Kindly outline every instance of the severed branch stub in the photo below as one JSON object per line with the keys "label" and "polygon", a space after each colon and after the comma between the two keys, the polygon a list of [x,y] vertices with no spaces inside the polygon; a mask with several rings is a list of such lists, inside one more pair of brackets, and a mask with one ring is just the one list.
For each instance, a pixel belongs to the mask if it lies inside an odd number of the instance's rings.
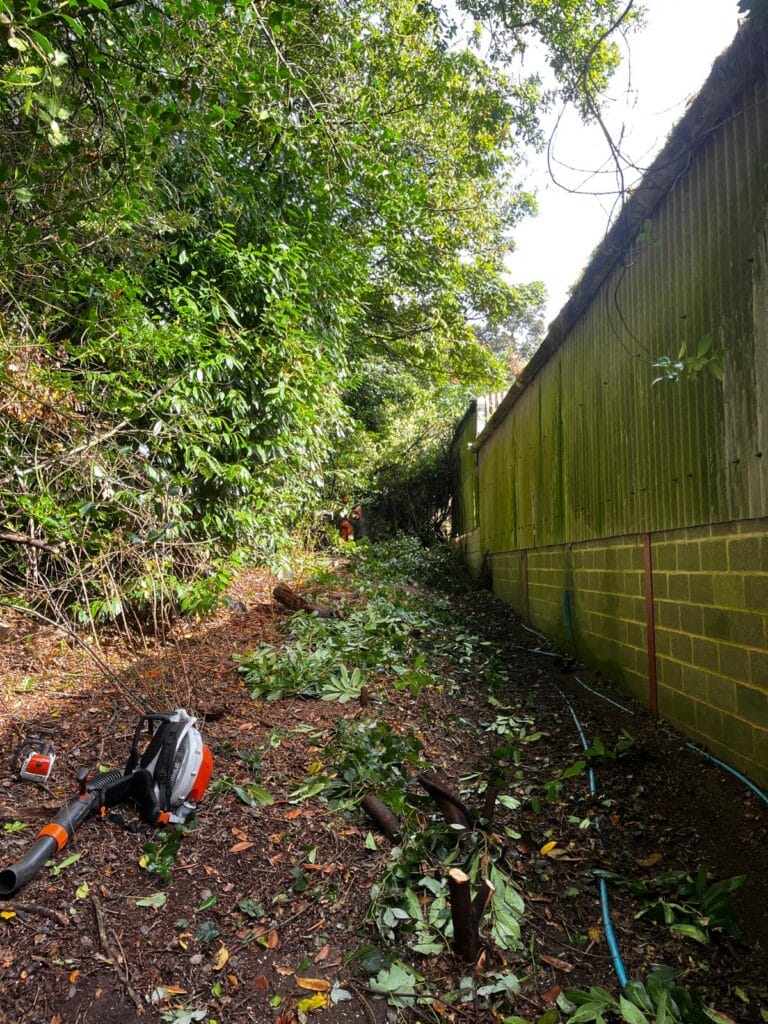
{"label": "severed branch stub", "polygon": [[434,772],[430,771],[422,773],[417,776],[417,781],[425,790],[437,806],[449,824],[458,824],[467,829],[471,828],[471,817],[469,809],[459,798],[439,782]]}
{"label": "severed branch stub", "polygon": [[497,799],[500,791],[499,788],[489,783],[486,789],[485,799],[483,805],[482,816],[489,824],[493,818]]}
{"label": "severed branch stub", "polygon": [[313,605],[305,599],[294,589],[282,583],[275,586],[273,590],[273,598],[279,603],[293,611],[305,611],[319,618],[341,618],[340,613],[330,608]]}
{"label": "severed branch stub", "polygon": [[393,844],[398,844],[401,835],[399,819],[386,805],[373,794],[368,794],[363,798],[362,803],[363,808],[384,836]]}
{"label": "severed branch stub", "polygon": [[471,893],[469,876],[459,868],[453,868],[447,873],[451,904],[451,913],[454,933],[453,948],[456,955],[466,963],[475,963],[480,953],[481,943],[479,930],[483,915],[495,888],[489,880],[483,879],[480,888],[473,898]]}

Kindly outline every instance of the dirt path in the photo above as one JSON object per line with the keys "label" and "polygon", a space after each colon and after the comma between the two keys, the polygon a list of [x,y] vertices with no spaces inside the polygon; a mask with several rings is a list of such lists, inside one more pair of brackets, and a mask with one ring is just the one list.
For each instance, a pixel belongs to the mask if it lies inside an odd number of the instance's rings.
{"label": "dirt path", "polygon": [[[514,1013],[530,1020],[554,1007],[561,990],[599,985],[618,991],[601,915],[595,867],[647,885],[664,872],[709,870],[712,880],[747,875],[736,897],[743,937],[715,936],[706,944],[654,921],[626,884],[610,884],[611,915],[628,976],[646,978],[652,965],[662,963],[679,971],[702,999],[740,1021],[760,1021],[760,1006],[768,1007],[768,809],[734,779],[714,767],[604,682],[559,659],[529,652],[540,642],[486,593],[463,593],[449,599],[409,583],[400,595],[454,610],[450,644],[443,649],[440,631],[414,640],[440,668],[441,686],[394,688],[393,668],[382,665],[359,699],[343,704],[313,700],[251,700],[232,659],[263,643],[283,643],[279,628],[286,616],[271,603],[272,578],[256,571],[243,574],[230,596],[238,605],[197,626],[178,624],[172,642],[131,652],[116,642],[104,652],[127,689],[144,691],[156,707],[184,706],[205,719],[203,729],[216,758],[216,781],[195,826],[172,851],[166,834],[141,828],[135,834],[95,821],[86,824],[56,862],[78,857],[61,871],[46,869],[0,911],[0,1018],[12,1024],[63,1024],[157,1020],[292,1023],[316,1014],[319,1023],[394,1021],[402,1011],[413,1020],[489,1021]],[[509,1004],[496,994],[465,999],[467,970],[446,949],[419,957],[406,949],[400,929],[390,944],[376,933],[367,914],[371,892],[392,864],[389,847],[359,810],[334,811],[320,794],[301,800],[294,791],[331,772],[329,749],[340,722],[386,722],[392,735],[421,737],[424,757],[473,808],[481,808],[490,750],[514,739],[515,754],[505,790],[510,806],[498,806],[490,834],[500,866],[526,902],[520,942],[510,953],[487,946],[480,963],[481,984],[514,972],[523,991]],[[42,823],[72,794],[72,777],[82,765],[122,765],[135,717],[118,694],[109,690],[84,655],[50,632],[14,621],[14,634],[0,646],[4,691],[0,745],[0,852],[5,863],[16,858]],[[8,764],[21,735],[49,728],[60,754],[49,786],[44,793],[13,779]],[[400,1011],[375,996],[372,979],[393,951],[420,974],[420,1007]],[[323,597],[352,609],[365,605],[351,578],[324,579]],[[591,747],[599,736],[608,753],[593,759],[597,796],[590,794],[574,712]],[[626,707],[621,710],[585,691],[575,677]],[[427,830],[432,819],[425,804],[420,819]],[[614,759],[625,729],[632,738]]]}

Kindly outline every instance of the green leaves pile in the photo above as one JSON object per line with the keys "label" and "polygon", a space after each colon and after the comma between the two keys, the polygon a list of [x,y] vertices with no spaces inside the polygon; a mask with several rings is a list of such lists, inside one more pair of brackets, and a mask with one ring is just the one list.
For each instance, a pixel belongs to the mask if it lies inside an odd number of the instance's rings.
{"label": "green leaves pile", "polygon": [[[451,384],[449,406],[499,379],[500,366],[478,337],[494,330],[529,329],[542,295],[538,285],[512,287],[501,275],[512,228],[534,203],[517,182],[523,146],[538,139],[537,111],[548,98],[538,76],[488,65],[474,45],[472,20],[460,31],[440,4],[410,0],[252,2],[248,0],[0,0],[0,217],[0,410],[7,428],[0,452],[0,530],[24,534],[49,547],[3,542],[4,585],[33,589],[35,598],[88,619],[163,620],[171,610],[205,611],[227,582],[227,552],[247,544],[263,558],[276,560],[296,519],[322,495],[375,484],[376,470],[390,476],[410,444],[392,423],[405,407],[418,411],[426,425],[435,390]],[[540,37],[570,97],[586,83],[582,55],[604,76],[613,61],[608,29],[617,3],[553,5],[501,5],[513,49]],[[491,18],[493,5],[467,5],[478,18]],[[511,28],[511,9],[519,6],[525,28]],[[572,41],[577,69],[565,66]]]}

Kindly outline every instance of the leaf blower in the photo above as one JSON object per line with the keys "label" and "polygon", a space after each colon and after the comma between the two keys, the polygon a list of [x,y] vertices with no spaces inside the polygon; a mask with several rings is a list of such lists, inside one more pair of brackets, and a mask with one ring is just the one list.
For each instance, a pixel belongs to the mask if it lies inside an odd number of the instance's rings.
{"label": "leaf blower", "polygon": [[[107,809],[123,803],[133,803],[138,809],[142,820],[150,825],[183,823],[193,814],[207,787],[213,771],[213,758],[196,725],[196,719],[181,708],[171,713],[149,713],[141,717],[134,732],[130,754],[125,769],[93,775],[88,768],[81,770],[76,777],[79,793],[63,807],[51,822],[43,827],[30,848],[19,861],[0,872],[0,899],[12,896],[37,874],[45,862],[66,845],[80,826],[95,813],[106,817]],[[143,754],[138,753],[142,732],[146,724],[149,742]]]}

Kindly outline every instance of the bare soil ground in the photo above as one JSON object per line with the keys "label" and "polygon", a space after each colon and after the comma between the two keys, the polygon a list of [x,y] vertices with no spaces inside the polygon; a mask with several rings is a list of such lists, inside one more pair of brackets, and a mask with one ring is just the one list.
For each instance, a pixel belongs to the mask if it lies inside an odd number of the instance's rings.
{"label": "bare soil ground", "polygon": [[[190,834],[184,835],[167,882],[146,870],[146,845],[163,838],[142,825],[136,834],[96,820],[86,823],[56,861],[79,857],[58,873],[49,867],[0,908],[0,1018],[8,1024],[87,1024],[158,1020],[294,1024],[301,1001],[337,983],[352,997],[317,1010],[319,1023],[395,1021],[400,1013],[375,997],[360,963],[344,955],[368,944],[382,946],[365,914],[371,892],[390,854],[385,841],[366,849],[370,823],[361,812],[337,814],[320,801],[290,801],[290,794],[307,778],[339,718],[377,718],[399,731],[409,726],[423,736],[426,756],[454,789],[487,751],[487,723],[499,713],[475,682],[472,665],[444,666],[461,684],[456,695],[429,688],[416,696],[379,684],[348,705],[301,700],[252,701],[232,659],[263,643],[279,643],[284,613],[271,601],[272,577],[250,570],[230,590],[236,605],[199,624],[177,622],[170,641],[129,649],[117,638],[103,641],[104,655],[126,689],[122,695],[107,686],[86,655],[53,631],[12,617],[12,634],[0,644],[2,693],[0,744],[0,859],[12,862],[73,791],[73,775],[83,766],[124,764],[135,717],[124,695],[142,691],[156,708],[186,707],[198,715],[216,761],[216,782]],[[610,899],[617,940],[630,977],[645,977],[655,963],[678,968],[705,1000],[740,1022],[760,1021],[768,991],[768,808],[731,776],[716,768],[609,684],[563,659],[529,653],[540,641],[486,592],[452,598],[461,617],[502,651],[508,679],[494,697],[516,714],[530,716],[543,737],[525,748],[522,777],[511,791],[524,806],[499,818],[521,836],[507,845],[506,866],[526,901],[522,949],[512,956],[487,949],[480,963],[481,974],[505,965],[524,980],[514,1013],[531,1019],[553,1007],[560,990],[598,985],[618,991],[600,911],[595,867],[643,880],[679,868],[694,874],[704,865],[714,878],[747,875],[737,898],[743,935],[702,945],[646,918],[627,889],[611,886]],[[409,1020],[485,1021],[504,1018],[504,1012],[473,1002],[448,1004],[466,970],[448,951],[418,962],[433,995],[428,1004],[405,1012]],[[599,736],[610,749],[627,729],[635,742],[630,756],[596,767],[598,798],[591,796],[584,772],[567,780],[566,798],[532,809],[529,797],[583,755],[571,708],[589,739]],[[59,751],[53,775],[44,790],[12,778],[11,758],[21,738],[48,729]],[[243,804],[236,789],[252,779],[247,752],[257,752],[260,785],[275,801],[265,807]],[[580,828],[602,799],[602,831]],[[623,711],[585,691],[575,676],[628,708]],[[138,899],[164,893],[163,906],[141,906]],[[342,599],[344,578],[335,590],[324,601]]]}

